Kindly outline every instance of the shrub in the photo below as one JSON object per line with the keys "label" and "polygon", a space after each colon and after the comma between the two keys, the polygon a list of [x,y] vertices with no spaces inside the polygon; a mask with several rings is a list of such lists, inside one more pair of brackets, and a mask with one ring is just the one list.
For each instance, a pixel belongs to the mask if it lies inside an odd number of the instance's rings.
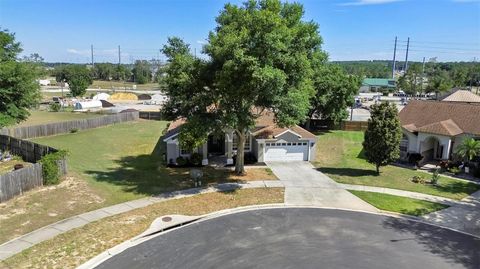
{"label": "shrub", "polygon": [[439,169],[437,169],[433,172],[431,180],[431,184],[436,185],[437,185],[438,181],[440,178],[440,173]]}
{"label": "shrub", "polygon": [[43,181],[44,185],[49,185],[56,184],[59,182],[60,178],[60,174],[57,162],[58,161],[62,159],[67,155],[65,151],[57,151],[59,152],[51,153],[46,155],[41,158],[40,162],[42,165],[42,169]]}
{"label": "shrub", "polygon": [[[253,164],[257,162],[257,160],[255,156],[252,152],[245,152],[244,155],[244,164]],[[233,156],[233,162],[235,165],[236,161],[237,155]]]}
{"label": "shrub", "polygon": [[70,133],[76,133],[80,130],[77,128],[72,128],[71,130],[70,128]]}
{"label": "shrub", "polygon": [[423,156],[421,154],[417,153],[413,153],[409,155],[408,159],[409,163],[414,164],[418,166],[418,162],[421,160],[422,160]]}
{"label": "shrub", "polygon": [[456,167],[451,167],[449,170],[450,172],[456,175],[460,173],[460,168]]}
{"label": "shrub", "polygon": [[192,153],[190,159],[190,163],[191,161],[192,165],[196,166],[200,166],[202,163],[203,156],[201,154],[197,153]]}
{"label": "shrub", "polygon": [[474,170],[473,175],[475,177],[480,178],[480,166],[479,166]]}
{"label": "shrub", "polygon": [[177,156],[176,162],[178,166],[185,166],[187,163],[187,159],[183,158],[185,157],[180,156],[178,158]]}
{"label": "shrub", "polygon": [[413,176],[412,181],[412,182],[417,183],[423,184],[426,183],[426,182],[423,176],[415,175],[417,176]]}
{"label": "shrub", "polygon": [[51,103],[49,106],[50,111],[54,112],[58,112],[61,108],[61,105],[58,103]]}

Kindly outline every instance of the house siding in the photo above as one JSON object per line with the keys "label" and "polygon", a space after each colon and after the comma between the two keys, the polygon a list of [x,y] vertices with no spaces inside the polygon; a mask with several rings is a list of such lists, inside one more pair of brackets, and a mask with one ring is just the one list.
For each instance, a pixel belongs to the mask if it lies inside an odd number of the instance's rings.
{"label": "house siding", "polygon": [[166,144],[167,150],[167,163],[171,163],[170,162],[171,159],[175,164],[176,159],[179,155],[179,149],[177,144],[175,143],[168,143]]}

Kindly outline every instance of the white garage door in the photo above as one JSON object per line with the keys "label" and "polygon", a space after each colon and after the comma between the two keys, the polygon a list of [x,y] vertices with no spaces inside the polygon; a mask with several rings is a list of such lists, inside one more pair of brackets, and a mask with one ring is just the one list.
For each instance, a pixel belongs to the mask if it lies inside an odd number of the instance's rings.
{"label": "white garage door", "polygon": [[296,143],[266,143],[265,150],[264,161],[308,161],[308,142],[298,142]]}

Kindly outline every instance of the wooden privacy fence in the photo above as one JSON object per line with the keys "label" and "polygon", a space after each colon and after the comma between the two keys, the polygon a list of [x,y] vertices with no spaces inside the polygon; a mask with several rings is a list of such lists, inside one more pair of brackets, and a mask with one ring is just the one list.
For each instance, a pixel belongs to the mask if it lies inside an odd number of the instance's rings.
{"label": "wooden privacy fence", "polygon": [[349,131],[364,131],[366,130],[368,126],[368,122],[366,121],[343,121],[340,126],[341,131],[342,130]]}
{"label": "wooden privacy fence", "polygon": [[154,120],[163,120],[162,114],[161,112],[145,111],[141,111],[139,112],[139,116],[141,119]]}
{"label": "wooden privacy fence", "polygon": [[[24,161],[31,162],[35,164],[1,175],[0,176],[0,202],[3,202],[12,198],[17,195],[20,195],[24,192],[36,187],[42,186],[43,184],[42,164],[38,162],[42,157],[50,153],[59,152],[55,148],[16,138],[5,135],[0,135],[0,150],[4,151],[8,150],[11,154],[21,156]],[[57,160],[57,166],[59,170],[59,174],[62,176],[67,174],[67,163],[66,159]]]}
{"label": "wooden privacy fence", "polygon": [[138,110],[133,112],[125,112],[112,115],[102,116],[96,118],[75,120],[31,126],[19,127],[11,129],[7,129],[5,128],[0,131],[0,134],[7,135],[17,138],[26,139],[59,134],[68,133],[74,130],[81,130],[95,128],[108,125],[124,122],[138,120],[139,118],[139,114]]}
{"label": "wooden privacy fence", "polygon": [[21,194],[26,191],[34,188],[43,185],[42,166],[39,162],[34,164],[11,172],[0,176],[0,202],[4,202],[14,197]]}
{"label": "wooden privacy fence", "polygon": [[8,150],[14,155],[21,156],[24,161],[30,162],[34,163],[39,161],[43,156],[49,153],[53,153],[59,151],[56,149],[48,146],[35,143],[31,141],[24,140],[8,136],[9,135],[0,135],[0,150],[4,151]]}

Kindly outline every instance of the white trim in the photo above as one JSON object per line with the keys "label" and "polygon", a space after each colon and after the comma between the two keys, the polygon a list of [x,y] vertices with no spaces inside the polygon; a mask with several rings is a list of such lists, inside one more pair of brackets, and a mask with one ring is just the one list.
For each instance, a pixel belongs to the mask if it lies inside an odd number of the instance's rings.
{"label": "white trim", "polygon": [[175,133],[177,134],[174,134],[170,136],[163,139],[164,142],[168,142],[166,141],[169,140],[179,135],[179,133]]}
{"label": "white trim", "polygon": [[202,159],[202,165],[208,165],[208,159]]}
{"label": "white trim", "polygon": [[227,158],[226,163],[228,165],[234,164],[233,163],[233,158]]}
{"label": "white trim", "polygon": [[274,136],[274,138],[276,138],[286,133],[287,132],[289,132],[299,137],[300,138],[302,138],[302,136],[295,132],[289,129],[288,129],[283,132],[279,134]]}

